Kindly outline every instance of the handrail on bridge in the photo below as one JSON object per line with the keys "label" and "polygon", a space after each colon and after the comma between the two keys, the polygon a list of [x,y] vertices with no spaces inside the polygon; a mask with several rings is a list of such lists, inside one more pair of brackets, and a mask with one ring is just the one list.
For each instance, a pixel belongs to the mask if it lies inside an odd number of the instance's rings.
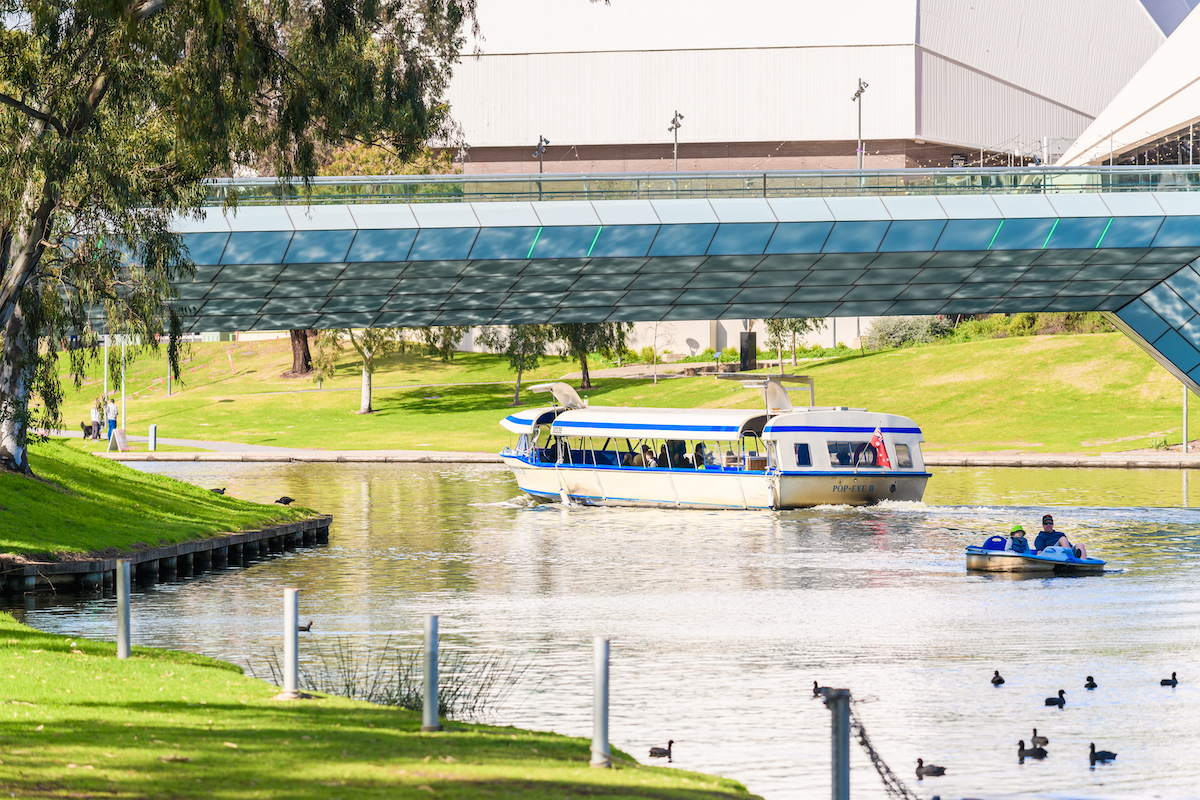
{"label": "handrail on bridge", "polygon": [[1170,165],[1060,168],[1051,167],[736,172],[502,175],[421,175],[318,177],[308,181],[261,178],[214,179],[208,183],[208,205],[237,205],[458,202],[553,200],[566,201],[645,199],[844,197],[967,194],[1039,194],[1144,191],[1195,191],[1200,189],[1200,166]]}

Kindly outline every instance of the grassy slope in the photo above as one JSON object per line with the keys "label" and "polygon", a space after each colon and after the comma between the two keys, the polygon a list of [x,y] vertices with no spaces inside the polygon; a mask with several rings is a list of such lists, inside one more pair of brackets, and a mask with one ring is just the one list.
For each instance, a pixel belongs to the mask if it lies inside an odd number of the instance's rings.
{"label": "grassy slope", "polygon": [[129,551],[138,543],[169,544],[311,516],[312,510],[261,505],[221,496],[171,478],[146,474],[117,463],[83,454],[56,441],[31,448],[31,460],[36,479],[0,472],[0,553],[85,552],[114,548]]}
{"label": "grassy slope", "polygon": [[559,798],[572,795],[669,798],[748,798],[744,788],[732,780],[662,768],[589,769],[589,742],[550,734],[452,723],[452,732],[421,735],[419,714],[331,697],[285,703],[271,700],[279,689],[242,675],[232,666],[185,653],[136,648],[129,660],[116,660],[114,645],[44,634],[0,614],[0,668],[6,676],[0,719],[0,790],[20,797],[325,798]]}
{"label": "grassy slope", "polygon": [[[1120,333],[1018,338],[932,346],[803,365],[794,370],[816,376],[818,403],[860,406],[909,415],[925,429],[929,449],[988,450],[1018,448],[1037,452],[1112,451],[1144,447],[1160,435],[1179,442],[1181,391],[1178,382]],[[161,382],[163,359],[146,358],[130,369],[130,430],[140,432],[156,421],[161,437],[198,438],[283,446],[359,449],[427,447],[432,450],[496,450],[509,441],[496,422],[510,411],[511,387],[504,385],[375,390],[376,415],[358,416],[358,392],[266,393],[311,388],[312,383],[277,378],[290,364],[290,349],[282,342],[195,345],[186,390],[166,399]],[[646,382],[606,378],[586,394],[594,404],[757,407],[758,394],[707,378],[671,380],[655,387]],[[513,373],[493,355],[459,354],[450,365],[418,356],[394,356],[375,374],[376,387],[510,379]],[[94,382],[81,393],[67,391],[68,421],[86,416],[86,401],[97,388]],[[576,368],[554,356],[530,379],[549,380]],[[347,356],[332,387],[358,387],[357,367]],[[239,375],[229,376],[226,352],[233,352]]]}

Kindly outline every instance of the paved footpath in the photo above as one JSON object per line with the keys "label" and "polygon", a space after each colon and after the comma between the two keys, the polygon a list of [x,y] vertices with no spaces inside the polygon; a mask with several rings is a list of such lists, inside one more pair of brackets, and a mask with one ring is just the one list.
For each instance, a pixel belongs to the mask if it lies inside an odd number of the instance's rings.
{"label": "paved footpath", "polygon": [[[208,452],[159,452],[97,453],[100,457],[123,461],[282,462],[490,463],[501,463],[500,457],[494,452],[407,450],[396,449],[376,450],[336,450],[291,448],[216,441],[168,438],[159,437],[158,442],[164,445],[196,448]],[[1171,469],[1200,468],[1200,443],[1193,442],[1193,452],[1135,450],[1115,453],[1035,453],[1012,450],[976,452],[958,451],[926,451],[924,455],[927,467],[1146,468]],[[55,431],[53,435],[80,439],[81,431]],[[149,437],[129,436],[129,441],[146,443]]]}

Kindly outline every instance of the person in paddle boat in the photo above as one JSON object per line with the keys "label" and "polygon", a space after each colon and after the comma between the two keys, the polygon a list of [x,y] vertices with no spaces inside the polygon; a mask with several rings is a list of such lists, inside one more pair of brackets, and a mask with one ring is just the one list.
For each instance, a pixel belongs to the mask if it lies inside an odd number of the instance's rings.
{"label": "person in paddle boat", "polygon": [[1035,539],[1034,548],[1039,553],[1047,547],[1054,546],[1060,546],[1072,550],[1078,558],[1084,559],[1088,557],[1085,545],[1075,546],[1071,544],[1067,537],[1054,529],[1054,523],[1052,515],[1047,514],[1042,517],[1042,530]]}
{"label": "person in paddle boat", "polygon": [[1013,526],[1010,536],[1011,540],[1011,551],[1018,553],[1025,553],[1029,552],[1029,544],[1022,526],[1018,524]]}

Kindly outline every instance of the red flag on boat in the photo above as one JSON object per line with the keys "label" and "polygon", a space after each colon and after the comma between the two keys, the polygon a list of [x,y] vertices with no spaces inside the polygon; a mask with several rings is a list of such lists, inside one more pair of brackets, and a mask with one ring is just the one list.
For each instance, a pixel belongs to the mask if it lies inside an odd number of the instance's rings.
{"label": "red flag on boat", "polygon": [[875,449],[877,456],[876,460],[879,467],[891,468],[890,460],[883,440],[881,428],[877,426],[870,441],[870,445]]}

